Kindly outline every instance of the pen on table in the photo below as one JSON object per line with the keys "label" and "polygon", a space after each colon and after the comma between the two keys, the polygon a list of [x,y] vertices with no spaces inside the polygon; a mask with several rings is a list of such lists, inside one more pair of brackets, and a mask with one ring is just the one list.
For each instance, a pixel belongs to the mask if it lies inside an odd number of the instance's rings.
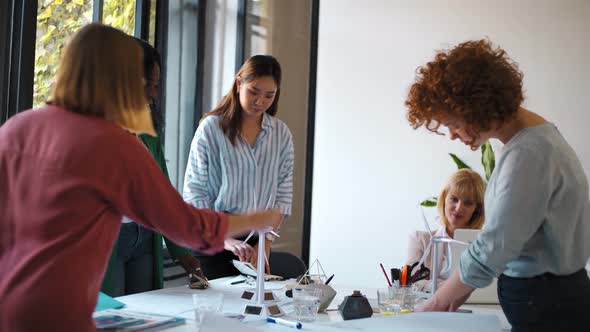
{"label": "pen on table", "polygon": [[236,281],[229,283],[232,285],[234,285],[246,282],[247,279],[243,279],[241,280]]}
{"label": "pen on table", "polygon": [[279,318],[271,317],[267,317],[267,322],[283,325],[293,327],[297,329],[301,329],[302,328],[302,324],[299,322],[295,322]]}
{"label": "pen on table", "polygon": [[380,263],[380,266],[386,279],[388,283],[389,287],[392,287],[392,284],[389,278],[386,273],[382,263]]}
{"label": "pen on table", "polygon": [[328,285],[330,283],[334,276],[334,274],[330,276],[325,283],[325,285]]}

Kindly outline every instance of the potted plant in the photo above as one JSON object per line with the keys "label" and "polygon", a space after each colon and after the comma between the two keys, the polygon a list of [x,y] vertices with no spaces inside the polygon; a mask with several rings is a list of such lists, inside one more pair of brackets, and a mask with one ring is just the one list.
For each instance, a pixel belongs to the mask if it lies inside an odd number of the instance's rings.
{"label": "potted plant", "polygon": [[[488,141],[482,145],[480,149],[482,154],[481,158],[481,162],[483,166],[485,174],[485,181],[488,182],[491,175],[495,166],[495,155],[491,145]],[[470,169],[472,168],[464,162],[458,157],[454,153],[449,153],[449,154],[459,169],[467,168]],[[428,207],[433,207],[437,205],[437,197],[431,197],[419,203],[421,206]]]}

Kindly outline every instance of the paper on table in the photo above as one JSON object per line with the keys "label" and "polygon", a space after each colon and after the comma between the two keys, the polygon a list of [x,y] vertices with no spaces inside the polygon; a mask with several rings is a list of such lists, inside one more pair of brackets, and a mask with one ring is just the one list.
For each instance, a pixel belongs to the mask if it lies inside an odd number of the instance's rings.
{"label": "paper on table", "polygon": [[207,315],[202,322],[201,329],[207,331],[266,331],[265,327],[267,327],[266,321],[259,318],[253,319],[237,317],[242,315],[235,315],[216,313],[207,313]]}
{"label": "paper on table", "polygon": [[476,314],[488,314],[497,316],[500,322],[503,331],[504,330],[511,331],[511,325],[508,321],[502,310],[494,309],[485,306],[473,305],[466,305],[461,307],[461,308],[465,308],[471,310]]}
{"label": "paper on table", "polygon": [[485,314],[474,314],[443,312],[423,312],[421,313],[415,313],[403,314],[392,316],[383,316],[342,322],[347,328],[356,327],[362,328],[367,331],[375,331],[387,326],[390,331],[398,330],[402,331],[419,331],[423,332],[434,331],[442,332],[446,331],[459,332],[463,331],[468,332],[476,331],[481,332],[497,332],[502,330],[498,316]]}

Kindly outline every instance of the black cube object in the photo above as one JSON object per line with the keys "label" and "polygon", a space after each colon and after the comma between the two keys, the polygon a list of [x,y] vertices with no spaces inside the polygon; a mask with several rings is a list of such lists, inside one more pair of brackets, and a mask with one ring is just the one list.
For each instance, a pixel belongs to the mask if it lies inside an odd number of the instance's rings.
{"label": "black cube object", "polygon": [[355,319],[366,318],[371,317],[373,313],[373,309],[364,295],[363,296],[359,290],[354,290],[352,295],[346,296],[343,302],[339,305],[338,309],[343,320],[350,320]]}

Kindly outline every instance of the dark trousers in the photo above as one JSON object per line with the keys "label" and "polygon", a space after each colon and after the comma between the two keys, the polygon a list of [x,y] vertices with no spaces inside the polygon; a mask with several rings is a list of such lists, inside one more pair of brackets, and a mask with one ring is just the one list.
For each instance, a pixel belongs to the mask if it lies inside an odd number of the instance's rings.
{"label": "dark trousers", "polygon": [[154,266],[153,243],[153,231],[133,222],[122,224],[117,242],[118,248],[115,265],[113,271],[113,294],[110,296],[119,296],[132,294],[149,291],[154,289]]}
{"label": "dark trousers", "polygon": [[590,331],[590,282],[586,270],[583,269],[573,274],[565,276],[559,276],[547,273],[543,275],[531,278],[514,278],[502,274],[498,280],[498,293],[500,304],[508,320],[512,326],[512,332],[531,331]]}

